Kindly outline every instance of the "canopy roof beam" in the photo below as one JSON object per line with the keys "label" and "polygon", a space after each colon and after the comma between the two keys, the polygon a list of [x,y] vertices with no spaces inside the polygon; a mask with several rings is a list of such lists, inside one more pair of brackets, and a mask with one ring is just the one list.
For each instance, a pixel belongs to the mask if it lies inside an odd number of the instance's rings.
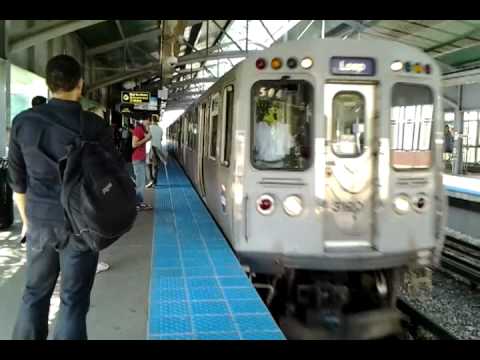
{"label": "canopy roof beam", "polygon": [[161,34],[161,29],[156,29],[137,35],[133,36],[120,40],[106,44],[90,49],[86,51],[87,56],[92,56],[107,52],[118,48],[123,46],[128,43],[132,43],[147,40],[151,38],[159,37]]}
{"label": "canopy roof beam", "polygon": [[[211,60],[216,60],[232,58],[236,58],[247,57],[247,51],[227,51],[219,53],[209,53],[207,56],[207,52],[204,50],[191,54],[179,58],[176,66],[179,66],[191,63],[201,62]],[[250,55],[253,52],[249,52]]]}
{"label": "canopy roof beam", "polygon": [[60,37],[87,27],[106,21],[107,20],[77,20],[58,23],[52,26],[46,27],[43,25],[34,26],[33,28],[28,29],[28,31],[12,40],[9,45],[9,51],[13,52],[28,48],[37,44],[43,42]]}
{"label": "canopy roof beam", "polygon": [[183,81],[173,83],[169,84],[169,88],[181,87],[186,86],[193,84],[204,83],[210,82],[214,82],[219,79],[216,77],[208,77],[206,78],[199,78],[191,79]]}
{"label": "canopy roof beam", "polygon": [[94,91],[100,88],[106,87],[117,83],[126,80],[130,79],[134,77],[140,77],[152,72],[156,72],[160,70],[160,64],[154,64],[156,65],[151,65],[144,68],[138,69],[134,71],[125,72],[118,74],[112,76],[107,78],[102,79],[87,89],[87,93]]}

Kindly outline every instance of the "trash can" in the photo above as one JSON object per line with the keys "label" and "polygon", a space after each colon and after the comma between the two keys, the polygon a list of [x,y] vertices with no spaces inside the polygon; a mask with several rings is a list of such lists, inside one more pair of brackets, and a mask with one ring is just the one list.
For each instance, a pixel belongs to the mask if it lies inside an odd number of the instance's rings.
{"label": "trash can", "polygon": [[14,220],[13,195],[12,191],[8,183],[7,179],[8,161],[5,159],[0,159],[0,230],[9,228],[13,223]]}

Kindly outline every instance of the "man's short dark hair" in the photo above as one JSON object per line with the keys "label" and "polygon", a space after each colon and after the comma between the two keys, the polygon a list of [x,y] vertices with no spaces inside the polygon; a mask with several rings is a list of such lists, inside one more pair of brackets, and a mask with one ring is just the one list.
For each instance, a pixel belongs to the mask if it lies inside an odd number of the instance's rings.
{"label": "man's short dark hair", "polygon": [[78,84],[82,76],[80,64],[72,57],[68,55],[59,55],[50,59],[47,64],[46,73],[46,80],[50,91],[54,93],[60,90],[68,92],[73,90]]}
{"label": "man's short dark hair", "polygon": [[32,107],[33,107],[44,104],[48,101],[47,100],[45,97],[41,96],[36,96],[32,99],[31,103]]}

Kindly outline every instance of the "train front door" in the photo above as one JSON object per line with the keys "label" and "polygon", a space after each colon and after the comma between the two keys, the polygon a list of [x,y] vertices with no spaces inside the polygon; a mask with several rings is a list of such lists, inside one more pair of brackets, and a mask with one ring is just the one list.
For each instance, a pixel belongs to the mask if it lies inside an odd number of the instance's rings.
{"label": "train front door", "polygon": [[377,164],[377,157],[375,148],[377,144],[376,123],[375,117],[376,111],[376,83],[327,83],[325,87],[324,100],[324,107],[326,123],[324,198],[325,203],[323,235],[325,251],[351,251],[355,249],[362,251],[372,249],[374,245],[373,229],[375,224],[374,203],[376,195],[376,188],[375,184]]}

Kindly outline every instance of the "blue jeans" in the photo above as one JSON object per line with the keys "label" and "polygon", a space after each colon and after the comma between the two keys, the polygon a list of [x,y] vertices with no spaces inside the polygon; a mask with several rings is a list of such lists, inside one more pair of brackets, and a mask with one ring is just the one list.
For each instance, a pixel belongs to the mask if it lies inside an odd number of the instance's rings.
{"label": "blue jeans", "polygon": [[61,270],[60,306],[53,335],[53,339],[87,340],[86,318],[90,303],[90,294],[94,282],[99,253],[90,251],[79,251],[71,241],[61,251],[54,248],[55,239],[45,242],[39,241],[39,236],[32,231],[27,234],[27,261],[26,284],[13,334],[13,340],[46,340],[48,335],[48,317],[51,297]]}
{"label": "blue jeans", "polygon": [[136,160],[132,161],[135,177],[136,188],[137,200],[137,205],[143,203],[144,203],[144,197],[146,181],[146,161],[139,161]]}

